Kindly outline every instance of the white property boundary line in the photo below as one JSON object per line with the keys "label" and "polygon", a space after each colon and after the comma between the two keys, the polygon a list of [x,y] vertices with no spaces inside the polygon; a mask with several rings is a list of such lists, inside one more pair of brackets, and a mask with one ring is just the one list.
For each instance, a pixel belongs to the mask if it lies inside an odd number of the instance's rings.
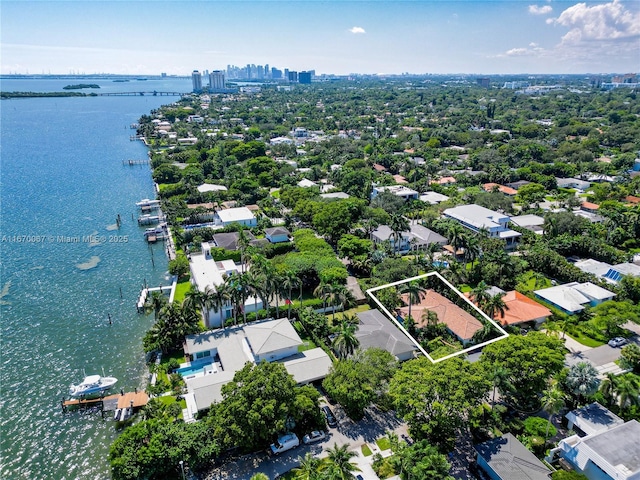
{"label": "white property boundary line", "polygon": [[[503,339],[510,335],[498,324],[481,310],[441,275],[434,271],[407,279],[368,289],[366,292],[382,310],[429,360],[434,364],[466,353]],[[498,337],[462,350],[434,360],[414,338],[407,331],[394,315],[392,315],[373,293],[379,290],[399,285],[431,276],[435,276],[452,290],[486,320],[490,322],[502,335]]]}

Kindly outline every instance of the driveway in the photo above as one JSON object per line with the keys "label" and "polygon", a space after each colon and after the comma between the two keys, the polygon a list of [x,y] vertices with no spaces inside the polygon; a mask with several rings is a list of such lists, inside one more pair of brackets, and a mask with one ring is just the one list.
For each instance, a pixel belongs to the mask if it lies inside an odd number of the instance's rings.
{"label": "driveway", "polygon": [[373,456],[363,457],[360,448],[362,444],[367,443],[372,447],[377,448],[374,440],[385,435],[390,429],[400,436],[407,433],[407,425],[395,416],[394,412],[382,412],[375,408],[368,408],[364,419],[354,423],[337,404],[331,407],[338,421],[338,426],[334,428],[328,428],[329,436],[324,441],[311,445],[302,445],[289,451],[276,456],[269,455],[265,452],[246,455],[229,462],[203,476],[203,480],[225,480],[229,479],[248,480],[256,473],[261,472],[273,479],[299,465],[298,457],[303,457],[308,451],[317,457],[322,458],[327,456],[327,449],[337,445],[350,444],[349,449],[357,452],[359,456],[353,460],[361,470],[361,474],[365,480],[379,480],[370,465]]}

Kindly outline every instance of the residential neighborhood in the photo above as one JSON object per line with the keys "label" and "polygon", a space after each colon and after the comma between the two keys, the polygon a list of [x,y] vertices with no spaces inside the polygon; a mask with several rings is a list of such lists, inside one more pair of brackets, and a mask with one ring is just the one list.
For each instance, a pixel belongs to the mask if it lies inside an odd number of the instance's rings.
{"label": "residential neighborhood", "polygon": [[[382,82],[320,84],[284,89],[261,86],[236,92],[195,93],[142,118],[137,132],[148,144],[158,196],[171,233],[169,271],[175,277],[171,295],[151,294],[142,309],[156,318],[143,343],[153,377],[149,414],[118,437],[112,452],[128,452],[138,429],[150,428],[150,438],[178,438],[190,478],[265,478],[450,479],[640,479],[639,443],[626,440],[637,436],[640,402],[640,243],[638,154],[638,110],[629,90],[604,92],[577,80],[561,89],[492,89],[465,80],[463,90],[448,84],[399,89]],[[146,469],[156,468],[125,453],[113,453],[112,462]],[[568,95],[575,106],[565,119],[553,112]],[[197,142],[189,147],[160,132],[174,131]],[[615,113],[593,113],[597,101]],[[447,96],[455,97],[459,110],[449,110]],[[592,410],[607,420],[592,425]]]}

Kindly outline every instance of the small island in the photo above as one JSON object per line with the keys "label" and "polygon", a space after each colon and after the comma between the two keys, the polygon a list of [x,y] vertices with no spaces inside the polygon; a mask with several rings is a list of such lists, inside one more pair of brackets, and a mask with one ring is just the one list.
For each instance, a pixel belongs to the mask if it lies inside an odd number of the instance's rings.
{"label": "small island", "polygon": [[68,85],[62,88],[65,90],[71,90],[88,88],[92,88],[96,89],[101,87],[97,84],[76,84],[72,85]]}

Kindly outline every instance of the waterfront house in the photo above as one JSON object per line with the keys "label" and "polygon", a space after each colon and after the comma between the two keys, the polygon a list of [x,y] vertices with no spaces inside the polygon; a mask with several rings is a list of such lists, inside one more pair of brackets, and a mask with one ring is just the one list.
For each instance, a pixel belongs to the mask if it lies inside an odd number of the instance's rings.
{"label": "waterfront house", "polygon": [[615,298],[615,293],[598,286],[590,282],[581,283],[575,282],[569,283],[535,291],[534,293],[537,297],[558,308],[568,314],[573,314],[581,312],[587,305],[591,306],[595,306],[605,301]]}
{"label": "waterfront house", "polygon": [[191,415],[210,407],[212,403],[222,401],[222,387],[232,379],[236,372],[244,367],[247,363],[256,364],[262,361],[273,362],[281,362],[299,385],[307,384],[325,378],[332,364],[330,357],[320,348],[298,352],[303,342],[287,318],[264,320],[243,325],[210,331],[185,337],[184,348],[185,356],[191,360],[187,365],[182,366],[178,372],[184,376],[188,392],[185,396],[187,407]]}
{"label": "waterfront house", "polygon": [[215,224],[219,226],[226,227],[236,223],[249,228],[257,226],[257,220],[254,214],[246,207],[236,207],[238,208],[233,208],[218,210],[215,215],[214,220]]}
{"label": "waterfront house", "polygon": [[[192,283],[198,288],[200,292],[204,292],[208,289],[214,289],[223,284],[226,278],[233,274],[242,272],[242,266],[231,260],[216,261],[211,254],[212,245],[208,242],[201,243],[201,252],[197,253],[193,253],[189,255],[189,263]],[[207,327],[220,327],[227,320],[233,317],[233,304],[228,300],[223,306],[215,306],[203,313]],[[249,296],[241,307],[242,310],[249,313],[263,308],[262,302],[259,297]]]}
{"label": "waterfront house", "polygon": [[198,185],[197,190],[201,193],[220,191],[227,191],[227,187],[220,185],[204,183],[205,184]]}
{"label": "waterfront house", "polygon": [[505,240],[507,248],[515,248],[521,234],[508,228],[510,221],[510,217],[475,204],[469,204],[447,209],[443,211],[443,216],[450,218],[456,221],[466,228],[476,233],[482,230],[486,231],[491,238]]}

